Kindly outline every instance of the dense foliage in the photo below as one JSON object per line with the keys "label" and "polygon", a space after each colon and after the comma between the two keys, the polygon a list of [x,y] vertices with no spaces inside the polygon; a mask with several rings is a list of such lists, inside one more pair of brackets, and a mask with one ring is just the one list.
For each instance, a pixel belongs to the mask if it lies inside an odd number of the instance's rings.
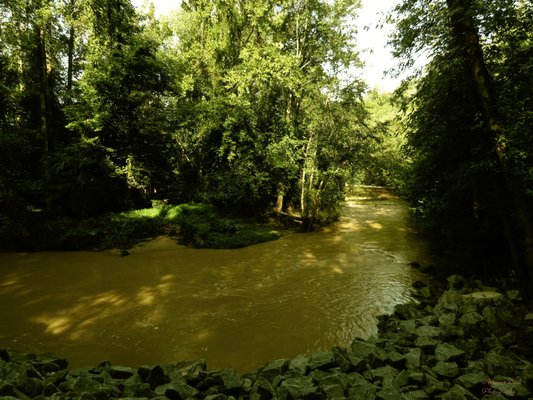
{"label": "dense foliage", "polygon": [[306,227],[336,218],[344,186],[353,171],[362,167],[376,139],[364,122],[367,116],[362,100],[364,84],[349,74],[360,63],[353,49],[355,34],[352,21],[360,2],[354,0],[215,1],[201,0],[183,1],[181,11],[163,21],[156,20],[153,8],[140,14],[128,0],[11,0],[0,4],[0,211],[3,237],[18,238],[28,237],[31,226],[58,217],[85,218],[118,211],[150,206],[150,201],[164,199],[172,203],[198,201],[256,216],[276,206],[279,213],[289,209],[300,213]]}
{"label": "dense foliage", "polygon": [[396,8],[393,18],[398,28],[393,39],[397,54],[409,66],[421,52],[430,55],[430,62],[422,75],[404,86],[404,110],[409,114],[408,143],[413,165],[409,187],[411,200],[428,228],[442,240],[446,248],[454,250],[462,258],[456,260],[457,267],[485,273],[514,273],[524,282],[533,282],[531,212],[533,197],[533,105],[531,88],[533,83],[533,9],[529,1],[506,1],[490,2],[474,0],[421,1],[407,0]]}

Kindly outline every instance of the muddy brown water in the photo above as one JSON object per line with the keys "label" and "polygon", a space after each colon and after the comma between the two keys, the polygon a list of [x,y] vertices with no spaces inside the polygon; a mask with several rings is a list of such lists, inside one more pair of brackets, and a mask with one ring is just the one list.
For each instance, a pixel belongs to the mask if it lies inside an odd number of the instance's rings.
{"label": "muddy brown water", "polygon": [[255,370],[269,360],[292,357],[339,345],[347,345],[356,337],[367,337],[376,332],[376,315],[390,312],[395,304],[408,301],[412,294],[411,283],[422,277],[406,263],[413,261],[428,262],[427,244],[409,230],[406,204],[399,199],[389,198],[382,200],[352,197],[347,200],[342,218],[338,223],[316,232],[304,234],[290,233],[278,240],[235,250],[197,250],[178,245],[170,238],[160,237],[132,250],[130,256],[121,258],[116,251],[80,252],[0,253],[0,348],[12,348],[26,352],[52,352],[69,359],[71,367],[91,367],[106,359],[117,365],[135,366],[171,363],[179,360],[206,359],[210,368],[232,367],[242,372]]}

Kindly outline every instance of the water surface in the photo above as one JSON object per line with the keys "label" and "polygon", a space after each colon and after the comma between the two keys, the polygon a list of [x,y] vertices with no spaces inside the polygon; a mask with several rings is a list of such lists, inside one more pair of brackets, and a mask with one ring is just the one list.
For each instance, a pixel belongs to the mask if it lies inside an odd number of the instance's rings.
{"label": "water surface", "polygon": [[426,244],[409,230],[406,205],[399,199],[373,200],[351,197],[346,203],[343,216],[339,222],[320,231],[306,234],[291,233],[278,240],[235,250],[197,250],[178,245],[170,238],[160,237],[131,251],[132,255],[121,258],[116,251],[92,252],[0,253],[0,346],[27,352],[52,352],[69,359],[71,367],[94,366],[105,359],[119,365],[135,366],[174,362],[179,360],[205,358],[210,368],[231,367],[243,372],[255,370],[271,359],[288,358],[337,345],[347,345],[356,337],[367,337],[376,332],[376,314],[391,312],[393,305],[410,300],[412,282],[421,276],[406,263],[413,261],[428,262]]}

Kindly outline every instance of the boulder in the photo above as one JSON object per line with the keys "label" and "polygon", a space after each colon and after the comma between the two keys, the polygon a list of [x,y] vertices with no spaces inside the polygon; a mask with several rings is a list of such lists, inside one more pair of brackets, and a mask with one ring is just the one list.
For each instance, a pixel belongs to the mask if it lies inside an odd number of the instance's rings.
{"label": "boulder", "polygon": [[309,360],[310,368],[313,369],[328,370],[328,369],[336,367],[337,365],[333,352],[319,351],[321,352],[316,352],[312,354]]}
{"label": "boulder", "polygon": [[253,385],[251,393],[259,400],[269,400],[276,396],[276,392],[269,380],[263,377],[259,377]]}
{"label": "boulder", "polygon": [[437,344],[435,351],[435,356],[438,361],[443,361],[447,362],[452,361],[463,361],[465,357],[465,352],[458,348],[453,345],[447,343]]}
{"label": "boulder", "polygon": [[314,399],[319,397],[318,393],[318,388],[314,385],[313,380],[309,377],[303,377],[289,378],[283,381],[277,389],[278,396],[280,400],[301,399]]}
{"label": "boulder", "polygon": [[404,358],[405,356],[406,365],[407,369],[411,370],[419,368],[421,363],[422,352],[420,348],[412,348],[405,354]]}
{"label": "boulder", "polygon": [[482,371],[477,371],[475,372],[471,372],[463,374],[456,378],[454,382],[464,388],[477,395],[482,395],[482,390],[489,378],[487,374]]}
{"label": "boulder", "polygon": [[306,375],[308,371],[310,368],[310,362],[308,358],[302,355],[297,356],[297,357],[290,361],[289,366],[289,370],[294,370],[298,371],[301,375]]}
{"label": "boulder", "polygon": [[284,375],[288,371],[290,363],[288,359],[279,359],[270,362],[265,365],[258,373],[259,375],[267,379],[272,382],[276,376]]}
{"label": "boulder", "polygon": [[446,378],[454,378],[458,376],[460,371],[458,366],[457,363],[453,362],[438,361],[437,363],[432,369],[438,376]]}
{"label": "boulder", "polygon": [[417,328],[416,331],[417,336],[421,337],[425,337],[438,338],[443,336],[443,329],[439,327],[433,326],[424,325]]}

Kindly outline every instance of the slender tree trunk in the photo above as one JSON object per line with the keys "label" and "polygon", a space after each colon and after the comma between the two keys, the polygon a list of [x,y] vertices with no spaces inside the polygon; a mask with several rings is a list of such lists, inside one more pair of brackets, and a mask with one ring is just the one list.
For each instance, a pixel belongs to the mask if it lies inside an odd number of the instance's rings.
{"label": "slender tree trunk", "polygon": [[[36,25],[35,28],[35,36],[37,43],[37,56],[39,68],[39,108],[40,132],[43,149],[43,170],[44,182],[47,188],[50,181],[49,152],[49,137],[48,114],[49,92],[47,47],[46,42],[46,32],[42,26]],[[46,209],[50,210],[50,196],[45,193],[45,199]]]}
{"label": "slender tree trunk", "polygon": [[456,42],[465,56],[465,61],[470,69],[472,78],[478,93],[486,124],[494,150],[494,156],[497,160],[500,171],[501,181],[498,186],[498,199],[501,217],[509,249],[515,269],[521,281],[526,286],[533,281],[533,229],[530,212],[522,190],[516,180],[509,164],[506,154],[506,133],[497,113],[496,98],[493,92],[490,75],[486,66],[478,31],[473,18],[471,0],[447,0],[450,20]]}

